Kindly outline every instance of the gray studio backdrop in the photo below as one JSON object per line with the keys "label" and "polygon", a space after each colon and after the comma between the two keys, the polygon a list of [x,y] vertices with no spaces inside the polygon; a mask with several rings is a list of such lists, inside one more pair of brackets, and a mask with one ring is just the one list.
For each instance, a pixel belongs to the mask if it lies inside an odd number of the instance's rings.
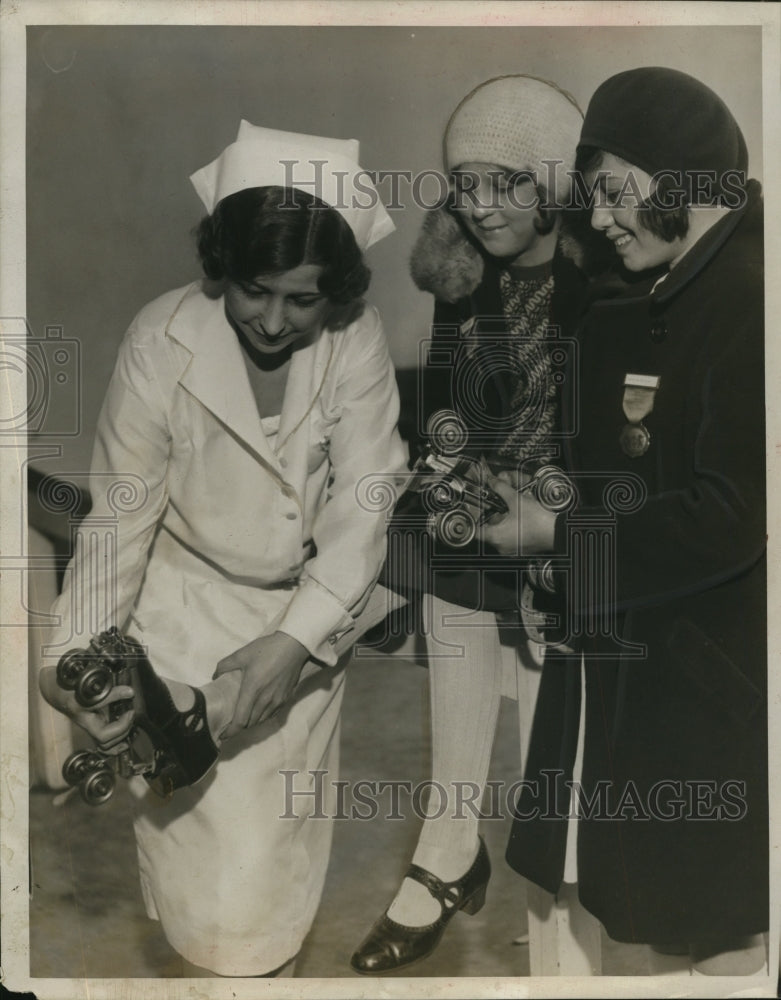
{"label": "gray studio backdrop", "polygon": [[[28,27],[27,148],[27,314],[34,336],[44,337],[47,326],[79,347],[81,379],[70,368],[61,385],[52,382],[43,430],[74,430],[62,439],[59,457],[42,448],[32,462],[48,472],[74,472],[87,469],[95,422],[120,339],[137,309],[160,293],[191,281],[199,272],[191,232],[203,213],[187,177],[233,141],[241,118],[272,128],[360,139],[362,165],[371,170],[441,170],[441,135],[450,112],[463,94],[492,75],[523,72],[554,80],[585,106],[597,85],[612,73],[642,65],[666,65],[687,71],[713,87],[728,103],[745,131],[753,176],[762,177],[761,116],[761,44],[759,28],[509,28],[77,27]],[[368,253],[374,276],[369,296],[382,312],[396,366],[409,369],[417,364],[419,341],[427,336],[433,303],[411,284],[406,263],[423,215],[402,185],[403,210],[392,212],[398,231]],[[73,425],[74,391],[78,391],[78,426]]]}

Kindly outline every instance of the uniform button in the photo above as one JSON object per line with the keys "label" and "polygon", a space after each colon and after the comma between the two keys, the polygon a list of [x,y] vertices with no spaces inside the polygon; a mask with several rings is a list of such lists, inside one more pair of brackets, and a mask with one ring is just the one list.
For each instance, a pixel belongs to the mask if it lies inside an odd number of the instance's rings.
{"label": "uniform button", "polygon": [[292,520],[293,520],[297,519],[298,515],[296,512],[289,512],[285,515],[287,519]]}
{"label": "uniform button", "polygon": [[288,462],[286,458],[282,457],[279,459],[280,465],[282,468],[286,468],[288,464]]}
{"label": "uniform button", "polygon": [[655,343],[662,343],[667,337],[667,328],[665,322],[657,322],[651,328],[650,334],[651,340]]}

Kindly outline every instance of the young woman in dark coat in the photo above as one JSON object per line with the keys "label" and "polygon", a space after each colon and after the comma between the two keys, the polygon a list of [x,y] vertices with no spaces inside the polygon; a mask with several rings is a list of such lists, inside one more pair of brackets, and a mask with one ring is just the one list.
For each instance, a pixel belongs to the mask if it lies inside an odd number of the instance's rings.
{"label": "young woman in dark coat", "polygon": [[[568,637],[578,655],[546,659],[535,718],[530,759],[506,858],[515,869],[553,893],[564,880],[567,839],[576,837],[579,898],[615,940],[688,950],[695,970],[725,974],[755,972],[765,959],[761,935],[768,927],[768,852],[766,638],[763,229],[760,185],[746,178],[747,152],[739,126],[723,102],[702,83],[676,70],[648,68],[617,74],[598,88],[587,111],[578,149],[578,169],[594,196],[591,225],[611,242],[622,268],[641,279],[618,292],[595,289],[579,330],[578,435],[569,443],[567,460],[580,500],[568,513],[555,515],[497,483],[511,510],[501,523],[487,526],[483,536],[504,553],[551,552],[569,602]],[[573,769],[581,790],[577,830],[567,818]],[[575,760],[582,697],[585,702],[583,759]]]}

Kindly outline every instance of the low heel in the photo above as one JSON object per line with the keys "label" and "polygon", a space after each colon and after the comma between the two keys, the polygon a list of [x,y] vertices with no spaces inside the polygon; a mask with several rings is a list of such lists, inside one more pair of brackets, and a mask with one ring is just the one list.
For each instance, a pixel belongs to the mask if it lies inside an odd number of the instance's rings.
{"label": "low heel", "polygon": [[471,915],[478,913],[483,907],[485,903],[487,886],[483,885],[475,891],[475,892],[469,899],[465,901],[461,908],[462,912]]}
{"label": "low heel", "polygon": [[[375,924],[349,962],[351,967],[363,976],[382,976],[418,962],[432,953],[442,939],[446,927],[459,910],[471,914],[480,911],[485,903],[485,889],[491,876],[491,866],[483,838],[479,837],[480,845],[470,870],[451,882],[444,882],[431,872],[415,864],[409,866],[406,876],[425,887],[441,907],[439,919],[422,927],[408,927],[391,919],[386,911]],[[463,900],[459,906],[454,900]]]}

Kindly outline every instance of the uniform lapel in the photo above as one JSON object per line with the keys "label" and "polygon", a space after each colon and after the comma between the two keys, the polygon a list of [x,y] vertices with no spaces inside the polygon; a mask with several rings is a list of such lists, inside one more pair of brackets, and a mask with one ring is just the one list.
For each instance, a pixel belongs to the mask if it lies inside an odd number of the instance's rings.
{"label": "uniform lapel", "polygon": [[325,330],[315,342],[293,353],[284,400],[277,443],[277,451],[284,464],[286,480],[298,491],[299,497],[304,495],[308,473],[309,448],[310,444],[309,416],[321,393],[332,360],[334,338]]}
{"label": "uniform lapel", "polygon": [[279,447],[289,449],[299,436],[308,437],[299,433],[306,425],[306,419],[321,393],[325,377],[331,362],[333,343],[333,337],[325,330],[317,340],[305,347],[293,352],[280,422],[279,437]]}
{"label": "uniform lapel", "polygon": [[218,419],[232,434],[250,448],[278,476],[278,462],[265,437],[238,340],[225,315],[222,296],[211,300],[202,294],[199,286],[195,285],[180,306],[166,333],[190,351],[192,358],[179,378],[180,384]]}

